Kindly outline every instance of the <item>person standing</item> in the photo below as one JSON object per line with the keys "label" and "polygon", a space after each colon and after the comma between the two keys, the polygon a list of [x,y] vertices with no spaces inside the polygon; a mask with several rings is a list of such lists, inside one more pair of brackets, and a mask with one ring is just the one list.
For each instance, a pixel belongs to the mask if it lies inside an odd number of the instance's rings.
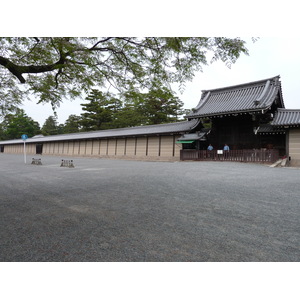
{"label": "person standing", "polygon": [[229,156],[229,151],[230,149],[228,145],[226,144],[225,144],[223,149],[224,153],[224,157],[226,160]]}
{"label": "person standing", "polygon": [[225,151],[229,151],[230,149],[228,145],[226,144],[225,143],[223,150]]}
{"label": "person standing", "polygon": [[212,149],[213,151],[213,147],[210,143],[209,146],[207,148],[207,157],[209,158],[213,158],[213,153]]}

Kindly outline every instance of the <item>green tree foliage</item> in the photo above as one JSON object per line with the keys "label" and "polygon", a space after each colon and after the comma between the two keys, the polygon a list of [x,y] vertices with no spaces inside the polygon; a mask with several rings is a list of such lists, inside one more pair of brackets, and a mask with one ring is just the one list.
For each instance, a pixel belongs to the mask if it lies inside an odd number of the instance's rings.
{"label": "green tree foliage", "polygon": [[160,83],[160,87],[168,87],[170,83],[178,83],[184,88],[184,82],[192,79],[196,71],[201,71],[203,65],[208,64],[206,56],[209,51],[213,54],[212,61],[220,59],[228,65],[234,63],[241,53],[248,54],[244,41],[239,38],[181,37],[150,37],[142,38],[120,37],[86,38],[47,37],[37,38],[13,37],[15,38],[0,38],[0,107],[2,111],[9,110],[20,103],[27,96],[34,94],[40,102],[50,102],[55,108],[64,98],[73,99],[79,97],[84,91],[87,95],[91,89],[112,86],[121,91],[134,88],[140,90],[151,87],[153,80]]}
{"label": "green tree foliage", "polygon": [[79,123],[82,127],[83,132],[84,131],[98,130],[105,129],[114,128],[113,122],[115,113],[120,110],[122,106],[122,102],[109,93],[105,93],[94,88],[86,99],[89,103],[81,104],[85,113],[81,114],[81,119]]}
{"label": "green tree foliage", "polygon": [[63,129],[63,133],[75,133],[80,131],[81,127],[80,122],[81,118],[82,117],[71,114],[65,122]]}
{"label": "green tree foliage", "polygon": [[160,88],[156,86],[152,86],[148,92],[141,93],[137,91],[129,91],[123,94],[124,101],[125,105],[125,109],[127,108],[136,123],[130,126],[137,125],[148,125],[165,123],[174,122],[178,120],[184,113],[183,108],[183,102],[170,90],[164,87]]}
{"label": "green tree foliage", "polygon": [[3,125],[4,124],[0,123],[0,140],[5,140],[6,138],[5,131],[3,127]]}
{"label": "green tree foliage", "polygon": [[142,93],[132,90],[118,96],[122,99],[122,101],[114,95],[110,93],[104,93],[98,90],[94,89],[86,99],[88,103],[82,105],[85,113],[81,114],[81,119],[79,122],[82,126],[82,131],[97,130],[115,128],[136,126],[143,125],[159,124],[177,121],[184,112],[182,109],[183,105],[182,101],[166,88],[159,88],[155,85],[147,92]]}
{"label": "green tree foliage", "polygon": [[112,127],[115,128],[122,128],[142,125],[144,121],[144,118],[140,111],[137,110],[135,104],[133,103],[125,103],[122,108],[122,109],[118,110],[114,115],[114,119],[112,121]]}
{"label": "green tree foliage", "polygon": [[57,134],[64,134],[65,132],[65,125],[63,124],[59,124],[57,127]]}
{"label": "green tree foliage", "polygon": [[164,87],[158,87],[154,85],[148,92],[141,93],[135,91],[131,91],[124,94],[125,98],[125,103],[129,104],[133,104],[136,112],[142,117],[141,124],[148,125],[166,123],[178,121],[178,120],[184,113],[183,106],[183,102],[170,90]]}
{"label": "green tree foliage", "polygon": [[23,134],[27,134],[29,138],[30,137],[40,133],[40,127],[38,123],[31,118],[26,115],[23,109],[17,109],[17,110],[14,114],[12,113],[5,116],[3,121],[0,125],[0,130],[1,138],[2,140],[9,139],[14,139],[21,138],[22,133]]}
{"label": "green tree foliage", "polygon": [[51,135],[56,135],[62,132],[59,132],[57,122],[55,117],[53,116],[49,116],[45,121],[45,122],[42,127],[41,131],[44,136]]}

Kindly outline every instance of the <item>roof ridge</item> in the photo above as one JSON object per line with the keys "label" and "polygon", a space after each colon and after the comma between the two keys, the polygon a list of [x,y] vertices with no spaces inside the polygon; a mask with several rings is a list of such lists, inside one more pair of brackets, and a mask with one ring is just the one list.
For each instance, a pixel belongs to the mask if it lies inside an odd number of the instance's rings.
{"label": "roof ridge", "polygon": [[127,130],[131,130],[135,128],[145,128],[163,126],[174,126],[176,124],[181,124],[189,122],[192,122],[189,120],[182,120],[182,121],[167,123],[155,124],[145,125],[141,125],[129,127],[125,127],[115,128],[101,130],[91,131],[88,132],[99,132],[110,131]]}
{"label": "roof ridge", "polygon": [[280,75],[278,75],[273,77],[272,77],[256,81],[253,81],[245,83],[229,86],[222,87],[214,89],[204,90],[202,90],[203,93],[207,92],[211,92],[220,90],[229,90],[235,88],[242,87],[247,87],[249,85],[255,85],[259,83],[263,83],[269,80],[272,81],[270,80],[280,79]]}
{"label": "roof ridge", "polygon": [[[67,133],[59,134],[55,135],[55,136],[60,137],[58,136],[75,135],[81,134],[83,135],[89,133],[94,133],[105,132],[114,131],[127,130],[131,130],[137,128],[145,128],[163,126],[171,126],[177,124],[182,124],[187,122],[191,122],[193,120],[185,120],[176,122],[170,123],[166,123],[147,125],[141,125],[129,127],[124,127],[107,129],[97,130],[85,131],[81,132]],[[32,137],[31,139],[34,138],[38,138],[36,137]],[[50,136],[54,136],[54,135],[48,135]],[[42,136],[45,137],[49,137],[47,136]]]}

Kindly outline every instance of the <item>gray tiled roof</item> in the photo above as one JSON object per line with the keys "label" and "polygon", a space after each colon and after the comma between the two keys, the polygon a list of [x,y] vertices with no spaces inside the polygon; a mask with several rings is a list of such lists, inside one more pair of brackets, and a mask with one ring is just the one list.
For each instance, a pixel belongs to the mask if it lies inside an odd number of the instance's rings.
{"label": "gray tiled roof", "polygon": [[[29,138],[25,141],[28,143],[38,143],[43,142],[77,140],[83,139],[106,138],[123,137],[145,135],[168,134],[173,133],[177,133],[181,134],[185,132],[188,132],[193,129],[198,125],[199,121],[198,118],[190,121],[183,121],[179,122],[156,125],[141,126],[115,129],[105,130],[86,132],[67,134],[38,137]],[[15,140],[5,141],[0,141],[0,144],[11,144],[24,143],[20,138]]]}
{"label": "gray tiled roof", "polygon": [[257,132],[259,134],[284,134],[286,131],[282,128],[278,128],[274,126],[273,126],[270,124],[263,124],[258,127]]}
{"label": "gray tiled roof", "polygon": [[190,133],[184,134],[179,138],[178,139],[177,141],[181,141],[200,140],[208,133],[205,131],[201,131],[203,132]]}
{"label": "gray tiled roof", "polygon": [[202,96],[197,107],[194,109],[192,113],[187,116],[189,118],[204,117],[245,112],[258,111],[267,109],[271,106],[278,95],[280,100],[279,107],[284,107],[281,90],[281,84],[278,76],[272,78],[233,86],[210,90],[202,91]]}
{"label": "gray tiled roof", "polygon": [[300,110],[292,109],[280,109],[280,107],[277,111],[271,124],[275,126],[300,126]]}

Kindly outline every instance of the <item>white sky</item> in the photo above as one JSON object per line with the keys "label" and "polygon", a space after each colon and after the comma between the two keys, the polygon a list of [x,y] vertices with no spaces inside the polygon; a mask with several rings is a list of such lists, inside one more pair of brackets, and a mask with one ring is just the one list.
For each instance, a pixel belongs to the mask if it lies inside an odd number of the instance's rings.
{"label": "white sky", "polygon": [[[300,37],[262,37],[253,43],[251,38],[245,38],[250,56],[242,55],[235,64],[233,64],[230,70],[223,62],[219,61],[204,67],[203,72],[196,74],[192,82],[187,82],[184,94],[176,93],[184,103],[185,108],[192,108],[196,106],[201,96],[201,90],[211,89],[254,81],[280,75],[282,84],[283,96],[286,108],[296,108],[300,109],[300,86],[299,81],[300,59],[297,55],[300,51]],[[26,101],[22,107],[29,116],[38,122],[42,126],[46,118],[53,114],[52,109],[50,104],[36,104],[37,101]],[[80,104],[85,101],[79,99],[74,101],[64,101],[57,110],[58,118],[58,123],[64,123],[70,114],[80,115],[82,111]],[[296,55],[291,54],[296,52]]]}

